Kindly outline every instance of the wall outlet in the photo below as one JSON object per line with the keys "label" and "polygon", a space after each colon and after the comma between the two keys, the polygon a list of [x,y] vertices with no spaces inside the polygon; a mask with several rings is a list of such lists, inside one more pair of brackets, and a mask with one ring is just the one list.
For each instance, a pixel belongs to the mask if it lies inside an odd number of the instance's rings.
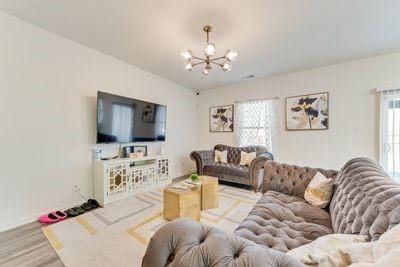
{"label": "wall outlet", "polygon": [[362,134],[366,132],[366,129],[362,127],[356,127],[355,129],[354,127],[354,132],[357,134]]}
{"label": "wall outlet", "polygon": [[73,190],[74,192],[78,192],[80,189],[78,185],[76,184],[73,185]]}

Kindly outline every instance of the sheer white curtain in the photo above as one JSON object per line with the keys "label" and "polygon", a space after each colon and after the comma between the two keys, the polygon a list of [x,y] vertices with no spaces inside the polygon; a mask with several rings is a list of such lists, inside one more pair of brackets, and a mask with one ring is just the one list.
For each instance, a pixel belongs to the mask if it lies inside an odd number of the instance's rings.
{"label": "sheer white curtain", "polygon": [[400,89],[396,90],[380,91],[380,138],[380,161],[383,168],[388,171],[389,175],[396,181],[400,182]]}
{"label": "sheer white curtain", "polygon": [[273,137],[275,121],[275,99],[266,99],[264,100],[258,100],[235,103],[235,131],[236,143],[238,146],[257,145],[263,145],[268,148],[269,152],[273,152]]}

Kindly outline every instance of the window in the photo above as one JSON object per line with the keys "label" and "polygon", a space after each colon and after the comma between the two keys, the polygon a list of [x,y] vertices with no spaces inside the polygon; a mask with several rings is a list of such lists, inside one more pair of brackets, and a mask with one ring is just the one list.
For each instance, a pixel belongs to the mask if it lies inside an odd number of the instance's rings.
{"label": "window", "polygon": [[392,90],[388,91],[381,91],[381,120],[380,124],[381,129],[380,152],[380,159],[382,167],[387,170],[387,171],[392,178],[398,182],[400,182],[400,90]]}
{"label": "window", "polygon": [[241,102],[236,103],[236,114],[235,118],[236,124],[236,142],[238,146],[257,145],[262,145],[267,147],[270,152],[272,152],[272,137],[274,118],[274,111],[275,107],[274,100],[270,99],[265,100],[260,100]]}

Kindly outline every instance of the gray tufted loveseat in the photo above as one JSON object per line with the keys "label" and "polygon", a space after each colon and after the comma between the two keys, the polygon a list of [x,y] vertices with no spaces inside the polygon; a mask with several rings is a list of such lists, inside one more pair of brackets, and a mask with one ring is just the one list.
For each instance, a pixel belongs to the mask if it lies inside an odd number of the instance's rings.
{"label": "gray tufted loveseat", "polygon": [[[208,175],[217,177],[220,180],[251,186],[257,193],[262,181],[262,177],[259,176],[260,170],[263,166],[265,161],[269,160],[273,160],[273,155],[269,153],[266,147],[262,146],[255,146],[235,147],[219,144],[214,147],[213,150],[204,150],[194,151],[190,154],[190,158],[196,162],[197,173],[201,175]],[[256,152],[256,157],[249,166],[244,166],[239,164],[240,162],[241,150],[247,153]],[[222,151],[227,150],[227,163],[214,162],[214,150]]]}
{"label": "gray tufted loveseat", "polygon": [[[378,164],[368,158],[355,158],[346,163],[339,173],[335,171],[302,167],[268,161],[264,164],[263,195],[253,208],[247,217],[231,236],[216,228],[205,226],[186,218],[181,218],[174,221],[161,228],[152,238],[142,262],[143,267],[154,266],[171,266],[175,267],[192,266],[303,266],[300,262],[288,256],[286,252],[292,249],[310,242],[320,236],[332,233],[361,234],[369,236],[372,242],[377,240],[380,235],[392,227],[400,223],[400,185],[391,180]],[[303,198],[305,188],[318,170],[325,175],[334,179],[334,193],[329,207],[325,209],[316,208],[308,204]]]}

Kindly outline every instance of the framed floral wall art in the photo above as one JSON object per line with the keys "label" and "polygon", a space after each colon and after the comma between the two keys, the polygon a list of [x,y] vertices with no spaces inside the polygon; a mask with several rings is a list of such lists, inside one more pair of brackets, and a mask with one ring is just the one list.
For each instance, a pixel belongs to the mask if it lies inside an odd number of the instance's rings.
{"label": "framed floral wall art", "polygon": [[234,126],[233,119],[234,121],[233,113],[233,109],[234,109],[233,105],[224,105],[226,106],[222,106],[210,107],[210,132],[233,132]]}
{"label": "framed floral wall art", "polygon": [[329,92],[324,92],[322,93],[310,94],[306,95],[287,97],[285,102],[286,114],[286,130],[327,130],[329,127]]}

